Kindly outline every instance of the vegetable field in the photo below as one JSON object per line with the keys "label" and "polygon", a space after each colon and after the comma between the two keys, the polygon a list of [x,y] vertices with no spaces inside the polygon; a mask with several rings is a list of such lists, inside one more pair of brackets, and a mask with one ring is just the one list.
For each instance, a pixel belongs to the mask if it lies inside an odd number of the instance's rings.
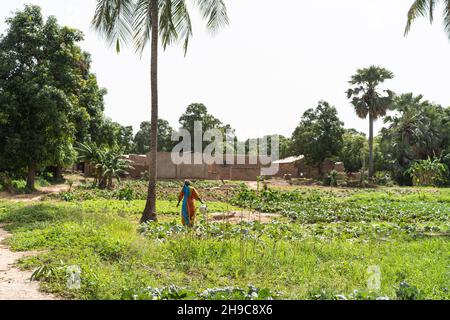
{"label": "vegetable field", "polygon": [[[172,185],[160,184],[158,205],[160,216],[159,223],[137,224],[145,201],[108,199],[105,195],[94,199],[49,198],[40,202],[26,203],[0,202],[0,222],[14,234],[7,242],[13,250],[40,252],[34,256],[23,258],[20,262],[20,268],[35,270],[34,280],[40,281],[41,289],[65,298],[91,299],[449,299],[450,225],[450,189],[412,188],[349,189],[303,188],[284,190],[270,189],[258,192],[243,185],[235,185],[226,203],[213,198],[209,203],[209,212],[223,212],[244,210],[250,212],[278,213],[270,223],[242,219],[242,222],[210,221],[199,215],[197,226],[191,230],[181,226],[173,195],[163,192]],[[81,287],[76,290],[67,288],[67,270],[71,265],[80,267]],[[369,285],[373,268],[379,271],[379,286],[374,288]],[[82,188],[72,191],[73,196],[82,193]],[[201,185],[206,189],[218,187],[213,185]]]}

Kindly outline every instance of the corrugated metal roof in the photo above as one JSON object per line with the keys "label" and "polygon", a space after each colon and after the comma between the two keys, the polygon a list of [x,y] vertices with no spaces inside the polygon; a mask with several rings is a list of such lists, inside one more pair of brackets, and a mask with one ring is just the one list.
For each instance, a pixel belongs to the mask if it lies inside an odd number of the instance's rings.
{"label": "corrugated metal roof", "polygon": [[305,157],[302,155],[298,156],[294,156],[283,159],[278,160],[273,162],[275,164],[289,163],[293,163],[297,161],[301,160]]}

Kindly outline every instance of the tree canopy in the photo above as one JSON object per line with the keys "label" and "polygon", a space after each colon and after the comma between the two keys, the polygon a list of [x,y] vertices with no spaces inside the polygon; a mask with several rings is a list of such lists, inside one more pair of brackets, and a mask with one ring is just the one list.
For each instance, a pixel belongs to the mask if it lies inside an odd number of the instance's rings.
{"label": "tree canopy", "polygon": [[[151,123],[147,121],[141,123],[140,129],[136,134],[134,138],[134,152],[138,154],[147,154],[150,150],[151,128]],[[174,145],[172,141],[172,134],[174,130],[170,125],[168,121],[162,119],[158,119],[158,151],[163,152],[171,152]]]}
{"label": "tree canopy", "polygon": [[[186,111],[182,114],[179,120],[181,127],[189,132],[191,136],[191,143],[192,151],[194,151],[195,126],[195,122],[200,122],[202,125],[202,138],[206,131],[213,129],[217,129],[221,131],[223,135],[225,145],[228,140],[234,141],[234,131],[229,124],[224,125],[219,119],[208,113],[208,111],[205,105],[201,103],[193,103],[187,107]],[[211,142],[203,141],[202,145],[203,149]]]}
{"label": "tree canopy", "polygon": [[393,79],[394,76],[392,72],[381,67],[375,66],[371,66],[367,68],[358,69],[349,82],[351,87],[347,92],[347,96],[351,101],[357,115],[362,119],[369,118],[369,137],[368,141],[369,145],[369,177],[372,177],[374,173],[373,149],[374,131],[374,121],[381,117],[385,116],[388,110],[392,105],[392,100],[394,96],[393,92],[389,90],[383,90],[379,88],[386,80]]}
{"label": "tree canopy", "polygon": [[62,167],[71,165],[77,159],[73,146],[75,142],[84,142],[97,139],[104,124],[103,113],[103,100],[106,90],[99,88],[95,75],[90,72],[90,55],[82,50],[77,43],[83,40],[83,34],[76,29],[60,26],[55,17],[51,16],[45,21],[38,6],[29,5],[6,20],[8,28],[5,34],[0,39],[0,120],[2,124],[0,128],[0,167],[6,168],[14,174],[28,173],[28,186],[31,190],[34,185],[34,177],[37,170],[50,166]]}
{"label": "tree canopy", "polygon": [[298,155],[304,155],[307,163],[314,165],[318,165],[320,170],[321,165],[325,159],[331,159],[337,156],[341,150],[343,142],[343,136],[345,131],[343,125],[338,116],[336,108],[324,101],[320,101],[318,105],[315,109],[308,109],[303,115],[300,123],[295,130],[292,136],[292,147],[294,152]]}
{"label": "tree canopy", "polygon": [[450,122],[449,113],[449,108],[444,108],[440,106],[423,99],[423,95],[415,96],[411,93],[398,96],[394,102],[395,114],[384,119],[387,127],[382,129],[381,134],[381,150],[385,160],[385,167],[392,171],[399,182],[407,184],[410,180],[409,176],[404,172],[417,160],[424,160],[435,157],[445,157],[449,152],[449,146],[448,127]]}

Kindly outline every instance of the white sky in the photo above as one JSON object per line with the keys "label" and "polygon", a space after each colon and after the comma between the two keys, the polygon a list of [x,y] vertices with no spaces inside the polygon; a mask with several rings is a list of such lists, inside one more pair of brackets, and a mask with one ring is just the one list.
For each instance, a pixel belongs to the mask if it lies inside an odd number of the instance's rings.
{"label": "white sky", "polygon": [[[367,132],[367,121],[358,119],[345,95],[350,77],[357,68],[375,64],[390,69],[397,77],[386,85],[398,93],[413,92],[445,106],[450,106],[450,43],[443,29],[440,9],[433,27],[424,19],[418,20],[407,38],[403,37],[406,13],[413,0],[318,0],[314,1],[296,0],[227,0],[231,25],[211,39],[196,18],[194,34],[186,59],[180,47],[171,48],[160,55],[160,117],[168,120],[174,128],[178,128],[178,118],[190,103],[203,102],[212,114],[235,128],[240,139],[278,133],[290,136],[306,109],[317,105],[317,100],[326,100],[336,106],[346,126]],[[55,15],[61,24],[78,28],[85,33],[86,39],[80,46],[92,54],[94,70],[101,86],[108,89],[106,100],[106,115],[124,125],[132,125],[136,131],[141,121],[150,120],[149,52],[141,58],[130,50],[125,50],[119,55],[91,30],[90,23],[95,7],[96,0],[0,0],[0,33],[5,31],[4,18],[27,3],[41,5],[44,15]],[[383,124],[379,121],[377,129]]]}

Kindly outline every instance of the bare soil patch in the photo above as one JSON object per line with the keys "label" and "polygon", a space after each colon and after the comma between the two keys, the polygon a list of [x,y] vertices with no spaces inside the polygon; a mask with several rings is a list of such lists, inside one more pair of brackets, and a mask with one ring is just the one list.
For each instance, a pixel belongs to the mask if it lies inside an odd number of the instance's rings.
{"label": "bare soil patch", "polygon": [[15,265],[17,260],[23,257],[34,254],[33,252],[13,252],[1,242],[11,235],[0,226],[0,300],[53,300],[56,298],[51,295],[45,294],[39,291],[39,283],[30,281],[32,273],[31,271],[23,271],[18,269]]}

